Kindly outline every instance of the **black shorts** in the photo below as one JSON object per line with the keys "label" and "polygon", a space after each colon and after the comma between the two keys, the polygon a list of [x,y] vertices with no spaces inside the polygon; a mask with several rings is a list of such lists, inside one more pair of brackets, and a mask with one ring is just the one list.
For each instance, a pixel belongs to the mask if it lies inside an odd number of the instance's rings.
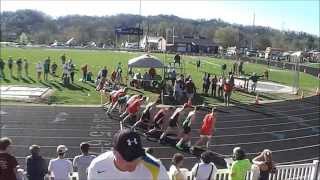
{"label": "black shorts", "polygon": [[155,128],[160,130],[161,129],[160,124],[155,123],[157,124],[154,125],[154,129]]}
{"label": "black shorts", "polygon": [[185,134],[189,134],[191,131],[191,127],[187,126],[189,127],[183,127],[183,133]]}

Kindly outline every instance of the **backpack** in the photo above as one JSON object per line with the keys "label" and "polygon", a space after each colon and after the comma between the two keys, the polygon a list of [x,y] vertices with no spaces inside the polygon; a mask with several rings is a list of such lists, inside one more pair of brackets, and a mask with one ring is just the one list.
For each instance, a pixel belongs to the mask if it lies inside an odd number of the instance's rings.
{"label": "backpack", "polygon": [[[212,175],[213,171],[213,166],[212,164],[211,169],[208,179],[209,180],[211,180]],[[194,177],[196,177],[198,172],[199,164],[198,162],[197,165],[196,172]]]}

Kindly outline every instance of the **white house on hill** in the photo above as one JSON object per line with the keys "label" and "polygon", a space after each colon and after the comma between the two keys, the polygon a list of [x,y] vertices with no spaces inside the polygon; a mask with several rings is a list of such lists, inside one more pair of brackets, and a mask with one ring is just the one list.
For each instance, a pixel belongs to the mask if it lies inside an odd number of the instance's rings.
{"label": "white house on hill", "polygon": [[161,36],[157,37],[149,36],[145,36],[141,39],[140,43],[140,47],[144,49],[145,49],[147,45],[149,46],[150,50],[154,50],[165,51],[166,49],[166,39]]}

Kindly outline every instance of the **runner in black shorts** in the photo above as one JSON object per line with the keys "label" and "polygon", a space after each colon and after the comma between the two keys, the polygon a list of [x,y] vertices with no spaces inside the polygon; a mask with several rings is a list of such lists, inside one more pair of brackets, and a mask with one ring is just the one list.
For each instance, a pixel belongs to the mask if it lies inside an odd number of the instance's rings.
{"label": "runner in black shorts", "polygon": [[159,140],[161,143],[164,142],[165,139],[167,134],[171,133],[179,135],[179,121],[178,123],[180,115],[186,108],[187,106],[187,104],[184,104],[183,107],[179,108],[176,109],[172,115],[169,120],[169,124],[168,126],[162,134]]}
{"label": "runner in black shorts", "polygon": [[191,110],[188,115],[184,121],[183,120],[182,126],[183,130],[182,135],[182,137],[176,145],[177,148],[181,150],[183,150],[182,144],[186,143],[187,147],[191,147],[191,139],[190,135],[191,129],[191,124],[195,121],[196,113],[198,109],[197,105],[192,112]]}
{"label": "runner in black shorts", "polygon": [[169,110],[173,108],[162,108],[155,114],[154,119],[154,125],[152,129],[145,133],[146,136],[151,136],[156,132],[161,131],[163,128],[164,120],[167,115]]}
{"label": "runner in black shorts", "polygon": [[151,121],[150,115],[151,117],[150,112],[155,106],[156,102],[151,102],[153,103],[149,103],[146,107],[142,113],[141,118],[131,127],[134,128],[135,128],[140,125],[144,125],[148,128],[146,129],[149,130],[150,124],[150,119]]}

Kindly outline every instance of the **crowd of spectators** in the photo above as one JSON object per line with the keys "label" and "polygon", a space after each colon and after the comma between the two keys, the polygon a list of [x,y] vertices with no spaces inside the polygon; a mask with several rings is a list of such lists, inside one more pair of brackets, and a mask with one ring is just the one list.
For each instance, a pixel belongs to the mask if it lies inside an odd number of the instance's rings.
{"label": "crowd of spectators", "polygon": [[[69,180],[73,173],[77,172],[79,180],[132,179],[132,180],[141,179],[178,180],[186,180],[190,174],[197,180],[203,180],[214,179],[218,171],[214,161],[216,155],[210,150],[205,151],[201,154],[200,159],[190,170],[184,168],[184,155],[180,153],[174,154],[172,158],[172,164],[168,171],[165,168],[161,161],[153,156],[153,149],[143,147],[139,134],[130,129],[124,129],[118,131],[113,138],[113,149],[97,156],[89,154],[90,145],[87,143],[80,143],[81,154],[74,157],[72,161],[64,157],[69,149],[64,145],[57,146],[57,158],[51,159],[48,165],[46,161],[40,154],[40,146],[36,145],[32,145],[29,149],[31,155],[27,156],[25,160],[25,172],[21,171],[20,167],[15,157],[10,151],[12,143],[11,139],[4,137],[0,139],[0,179],[11,180],[29,179],[30,180],[42,180],[48,176],[55,180]],[[251,160],[247,158],[245,151],[238,146],[233,149],[232,163],[228,165],[230,180],[245,180],[248,171],[253,171],[252,178],[256,180],[268,180],[270,174],[276,172],[275,164],[272,159],[272,152],[267,149],[263,150],[260,154]]]}

